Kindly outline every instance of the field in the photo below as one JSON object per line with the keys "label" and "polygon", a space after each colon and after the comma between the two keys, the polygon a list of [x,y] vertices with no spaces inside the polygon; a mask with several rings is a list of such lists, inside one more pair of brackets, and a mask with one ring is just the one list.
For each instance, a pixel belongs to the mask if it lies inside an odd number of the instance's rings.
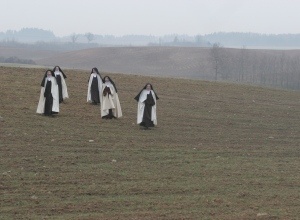
{"label": "field", "polygon": [[[119,74],[109,74],[116,83],[124,116],[116,120],[101,120],[99,107],[86,103],[87,83],[89,75],[88,71],[65,70],[70,99],[60,106],[60,114],[53,119],[35,114],[40,91],[40,83],[44,73],[44,69],[32,68],[0,67],[0,193],[0,219],[153,219],[298,219],[300,215],[300,153],[299,149],[300,137],[300,93],[296,92],[241,85],[194,80],[153,77]],[[151,82],[159,97],[158,104],[158,126],[149,131],[141,130],[136,123],[136,112],[137,104],[134,98],[146,82]]]}
{"label": "field", "polygon": [[0,57],[6,57],[6,58],[15,56],[21,59],[34,59],[32,60],[40,59],[53,56],[59,54],[59,52],[57,51],[45,50],[31,49],[29,45],[29,48],[22,48],[14,47],[0,46]]}
{"label": "field", "polygon": [[36,60],[37,64],[49,66],[57,65],[58,62],[63,66],[72,69],[90,69],[95,65],[104,71],[118,73],[130,73],[147,75],[166,76],[179,76],[187,78],[193,78],[208,77],[209,71],[210,52],[209,48],[195,48],[173,47],[105,47],[101,48],[94,48],[75,51],[66,52],[53,56]]}

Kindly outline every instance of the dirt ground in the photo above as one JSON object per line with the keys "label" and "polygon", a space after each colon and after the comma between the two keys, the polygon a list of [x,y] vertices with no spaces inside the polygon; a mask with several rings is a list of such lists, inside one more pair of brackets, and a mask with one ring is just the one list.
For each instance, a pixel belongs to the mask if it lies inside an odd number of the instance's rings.
{"label": "dirt ground", "polygon": [[[86,102],[88,71],[65,70],[70,98],[60,105],[60,113],[54,118],[38,115],[36,111],[44,69],[0,67],[0,219],[253,219],[297,219],[300,215],[300,159],[300,93],[296,92],[241,85],[214,82],[107,73],[116,83],[123,113],[123,118],[112,120],[101,120],[99,107]],[[158,126],[148,131],[143,130],[136,124],[137,104],[134,98],[146,82],[151,82],[159,97],[157,108]]]}

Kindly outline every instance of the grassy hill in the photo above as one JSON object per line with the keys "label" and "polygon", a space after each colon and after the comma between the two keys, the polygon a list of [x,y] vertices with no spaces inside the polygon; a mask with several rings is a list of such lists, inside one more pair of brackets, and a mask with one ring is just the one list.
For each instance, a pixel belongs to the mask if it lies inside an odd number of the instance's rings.
{"label": "grassy hill", "polygon": [[24,48],[11,48],[7,47],[0,48],[0,55],[5,61],[8,57],[15,56],[19,59],[32,59],[39,66],[54,66],[58,65],[64,68],[84,70],[89,70],[96,66],[101,70],[106,72],[117,73],[135,74],[186,78],[190,79],[213,80],[233,82],[294,90],[300,90],[300,77],[299,70],[300,50],[280,50],[238,49],[218,47],[213,48],[185,47],[100,47],[66,52],[58,51],[53,48],[53,51]]}
{"label": "grassy hill", "polygon": [[21,59],[40,59],[48,57],[52,57],[60,53],[58,52],[60,51],[47,50],[43,50],[33,49],[29,47],[28,48],[3,46],[0,46],[0,57],[6,57],[6,58],[15,56]]}
{"label": "grassy hill", "polygon": [[99,69],[107,72],[120,73],[137,74],[159,76],[178,77],[191,79],[212,80],[218,79],[223,81],[265,86],[297,90],[300,90],[300,76],[299,72],[300,68],[299,62],[300,58],[300,50],[261,50],[239,49],[216,47],[212,51],[212,48],[182,47],[109,47],[105,48],[94,48],[76,51],[61,53],[50,57],[34,60],[39,65],[53,66],[57,65],[73,69],[90,69],[96,65]]}
{"label": "grassy hill", "polygon": [[70,68],[81,69],[90,69],[95,66],[98,66],[101,70],[118,73],[130,73],[147,75],[168,76],[179,76],[189,78],[199,78],[199,76],[205,77],[209,73],[207,65],[210,59],[209,55],[210,51],[209,48],[198,48],[176,47],[105,47],[101,48],[94,48],[82,50],[66,52],[54,56],[36,60],[37,64],[49,66],[59,65]]}
{"label": "grassy hill", "polygon": [[[300,109],[300,93],[241,85],[203,81],[116,74],[109,74],[116,83],[124,117],[117,120],[101,120],[99,107],[86,103],[87,83],[89,72],[83,71],[65,70],[70,98],[66,103],[61,105],[59,115],[53,119],[35,114],[40,92],[40,83],[45,70],[39,69],[0,67],[0,193],[0,219],[297,219],[300,215],[299,177]],[[158,127],[148,131],[141,130],[136,123],[136,113],[137,103],[133,98],[147,82],[151,82],[159,97],[158,104]]]}

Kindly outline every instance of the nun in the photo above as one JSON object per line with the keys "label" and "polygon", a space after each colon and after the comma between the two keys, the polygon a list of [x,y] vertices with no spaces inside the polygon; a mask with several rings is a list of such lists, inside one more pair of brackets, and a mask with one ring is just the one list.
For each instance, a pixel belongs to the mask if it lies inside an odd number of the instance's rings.
{"label": "nun", "polygon": [[106,76],[105,76],[103,80],[103,86],[101,94],[102,99],[101,108],[101,116],[103,119],[107,119],[118,118],[122,117],[122,112],[118,95],[117,90],[115,84],[110,77]]}
{"label": "nun", "polygon": [[103,80],[97,68],[95,67],[94,67],[91,72],[90,77],[88,83],[87,101],[88,102],[90,102],[95,105],[101,103],[101,97],[100,93],[102,89]]}
{"label": "nun", "polygon": [[54,72],[51,70],[47,70],[45,73],[44,77],[41,84],[41,88],[40,97],[37,109],[36,113],[40,114],[44,114],[46,116],[53,116],[53,114],[58,114],[59,110],[59,96],[58,85],[55,76]]}
{"label": "nun", "polygon": [[149,83],[147,83],[137,96],[134,99],[138,102],[137,117],[137,123],[145,129],[148,129],[157,125],[156,105],[156,101],[159,99],[155,92],[154,93],[153,86]]}
{"label": "nun", "polygon": [[53,70],[58,85],[59,95],[59,103],[61,103],[65,100],[63,99],[69,98],[68,94],[67,87],[65,80],[67,78],[66,76],[59,66],[55,66]]}

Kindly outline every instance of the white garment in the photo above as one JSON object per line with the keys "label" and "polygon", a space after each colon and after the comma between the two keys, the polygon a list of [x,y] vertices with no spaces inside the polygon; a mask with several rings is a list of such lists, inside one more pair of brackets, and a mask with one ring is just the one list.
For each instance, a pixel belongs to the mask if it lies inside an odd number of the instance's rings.
{"label": "white garment", "polygon": [[102,99],[101,95],[102,87],[103,83],[100,77],[97,73],[91,73],[90,78],[88,84],[87,100],[87,102],[92,102],[91,97],[91,86],[93,79],[93,77],[97,77],[98,83],[98,87],[100,100],[100,104],[102,104]]}
{"label": "white garment", "polygon": [[[51,76],[50,78],[51,82],[51,91],[53,99],[53,103],[52,110],[54,112],[59,112],[59,95],[58,86],[55,77]],[[41,114],[45,113],[44,112],[45,104],[45,100],[46,100],[44,96],[45,89],[47,82],[49,78],[47,76],[47,79],[45,81],[44,87],[41,87],[40,97],[36,113]]]}
{"label": "white garment", "polygon": [[156,97],[156,96],[152,89],[151,91],[145,89],[141,92],[138,103],[137,116],[137,124],[140,124],[143,120],[144,111],[145,105],[144,101],[147,99],[147,93],[148,95],[150,91],[151,93],[155,102],[155,104],[153,107],[152,105],[151,116],[151,121],[153,121],[153,124],[156,125],[157,125],[156,105]]}
{"label": "white garment", "polygon": [[[109,82],[105,82],[102,87],[101,94],[102,99],[101,110],[101,117],[105,116],[109,114],[109,109],[112,109],[112,114],[113,112],[114,117],[118,118],[122,117],[122,112],[118,95],[115,90],[113,85]],[[110,88],[111,94],[106,94],[106,96],[103,95],[103,92],[106,86]]]}
{"label": "white garment", "polygon": [[63,74],[59,71],[56,71],[54,72],[55,76],[60,75],[61,79],[62,89],[62,98],[64,99],[69,98],[68,94],[67,87]]}

